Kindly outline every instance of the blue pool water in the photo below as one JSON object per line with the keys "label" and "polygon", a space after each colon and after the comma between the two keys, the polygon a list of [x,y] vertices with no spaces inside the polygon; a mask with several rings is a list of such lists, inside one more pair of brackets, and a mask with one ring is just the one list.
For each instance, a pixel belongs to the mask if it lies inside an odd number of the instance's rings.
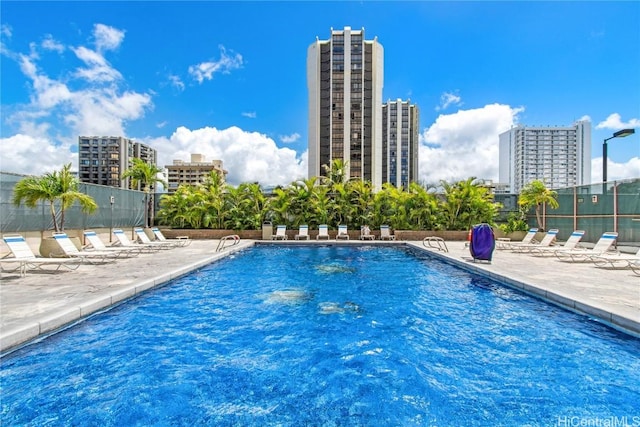
{"label": "blue pool water", "polygon": [[284,248],[267,246],[244,251],[3,358],[0,372],[2,425],[72,426],[227,425],[337,426],[474,425],[584,425],[575,423],[611,419],[640,424],[640,340],[463,271],[429,257],[398,248],[329,246]]}

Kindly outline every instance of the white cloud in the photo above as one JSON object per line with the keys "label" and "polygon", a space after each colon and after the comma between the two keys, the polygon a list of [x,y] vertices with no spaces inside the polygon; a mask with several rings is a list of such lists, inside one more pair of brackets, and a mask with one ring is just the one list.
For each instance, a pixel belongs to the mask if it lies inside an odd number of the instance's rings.
{"label": "white cloud", "polygon": [[96,49],[101,52],[105,50],[114,50],[118,48],[124,39],[125,32],[121,30],[102,24],[95,24],[93,33],[95,40]]}
{"label": "white cloud", "polygon": [[78,68],[75,73],[75,76],[86,80],[90,82],[111,82],[122,79],[122,75],[108,63],[104,57],[99,53],[82,46],[77,48],[71,48],[77,57],[88,66],[84,68]]}
{"label": "white cloud", "polygon": [[64,164],[71,163],[73,168],[77,168],[77,153],[71,153],[72,144],[68,142],[61,145],[54,145],[51,140],[42,137],[38,137],[22,134],[17,134],[10,137],[0,139],[0,148],[2,151],[2,158],[0,162],[0,171],[33,175],[39,175],[56,170],[60,169]]}
{"label": "white cloud", "polygon": [[301,135],[297,133],[294,133],[290,135],[281,135],[279,138],[281,142],[287,144],[295,142],[299,140],[301,136]]}
{"label": "white cloud", "polygon": [[184,91],[185,87],[185,85],[182,81],[180,77],[175,75],[169,75],[169,77],[168,78],[172,87],[176,88],[181,91]]}
{"label": "white cloud", "polygon": [[210,61],[190,66],[188,70],[190,75],[200,83],[201,83],[205,80],[209,80],[213,79],[214,74],[217,73],[229,74],[231,70],[241,68],[243,64],[243,57],[239,54],[234,54],[231,50],[229,55],[224,46],[220,45],[219,47],[220,53],[220,59],[217,61]]}
{"label": "white cloud", "polygon": [[[47,153],[51,150],[58,150],[57,145],[62,141],[68,141],[70,145],[76,143],[79,135],[126,135],[124,127],[125,122],[142,118],[146,110],[152,107],[150,94],[122,90],[117,86],[122,80],[121,74],[111,66],[102,54],[83,46],[70,48],[86,66],[51,79],[39,66],[38,45],[31,43],[29,53],[2,52],[8,57],[18,63],[22,72],[31,84],[30,103],[11,106],[6,115],[4,133],[9,135],[13,131],[23,140],[28,136],[33,139],[26,146],[41,145],[39,152]],[[100,24],[95,26],[94,36],[99,49],[113,49],[121,43],[124,32]],[[52,36],[47,36],[42,47],[51,52],[64,53],[64,46],[54,41]],[[58,168],[60,164],[53,163],[59,156],[39,157],[40,160],[46,158],[49,164],[45,163],[44,167],[50,170]],[[28,163],[32,158],[27,158],[26,168],[22,170],[22,162],[16,160],[14,172],[21,173],[31,172],[31,167]],[[17,150],[17,157],[23,152],[30,156],[30,151]],[[4,138],[4,144],[12,138]]]}
{"label": "white cloud", "polygon": [[446,110],[449,106],[453,105],[457,106],[462,105],[461,98],[457,93],[452,93],[446,92],[441,95],[440,100],[440,105],[435,108],[436,111]]}
{"label": "white cloud", "polygon": [[203,154],[208,161],[215,160],[222,160],[224,168],[228,170],[227,181],[234,186],[244,182],[259,182],[262,186],[279,185],[287,185],[298,179],[306,177],[307,171],[306,153],[299,155],[293,150],[286,148],[278,148],[276,144],[271,138],[256,132],[248,132],[236,127],[232,127],[221,130],[209,127],[193,130],[181,126],[168,138],[158,138],[145,141],[159,152],[158,166],[163,167],[171,164],[175,158],[188,162],[192,153]]}
{"label": "white cloud", "polygon": [[65,49],[64,45],[58,42],[54,39],[53,39],[52,35],[47,35],[43,41],[42,43],[42,47],[46,50],[54,51],[58,53],[62,53]]}
{"label": "white cloud", "polygon": [[256,112],[242,112],[241,115],[248,118],[256,118],[257,116]]}
{"label": "white cloud", "polygon": [[517,115],[522,112],[525,108],[514,108],[508,105],[492,104],[481,108],[459,111],[453,114],[439,116],[433,124],[420,135],[419,162],[419,180],[424,183],[432,183],[437,184],[441,179],[450,182],[474,177],[482,179],[491,179],[497,182],[498,176],[499,143],[498,135],[507,130],[517,122]]}
{"label": "white cloud", "polygon": [[0,34],[8,38],[11,38],[12,36],[12,28],[11,26],[6,24],[2,24],[0,27]]}
{"label": "white cloud", "polygon": [[625,128],[635,128],[640,127],[640,120],[636,118],[632,118],[627,122],[623,122],[619,113],[613,113],[608,116],[606,120],[597,124],[595,129],[604,129],[619,130]]}
{"label": "white cloud", "polygon": [[[640,157],[634,157],[623,163],[617,163],[608,158],[607,167],[607,180],[610,181],[635,178],[640,177]],[[592,183],[598,183],[602,181],[602,157],[592,159],[591,164],[591,179]]]}

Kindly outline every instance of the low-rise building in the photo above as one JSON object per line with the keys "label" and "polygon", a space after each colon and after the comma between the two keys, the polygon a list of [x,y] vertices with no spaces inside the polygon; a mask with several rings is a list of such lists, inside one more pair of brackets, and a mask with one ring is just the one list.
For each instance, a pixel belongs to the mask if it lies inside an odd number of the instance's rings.
{"label": "low-rise building", "polygon": [[171,193],[175,192],[180,185],[196,185],[204,182],[211,172],[217,172],[224,182],[226,177],[227,171],[223,169],[223,164],[222,160],[206,161],[204,155],[200,154],[191,154],[191,161],[187,162],[180,160],[173,160],[173,164],[165,166],[168,172],[167,177],[168,186],[167,191]]}

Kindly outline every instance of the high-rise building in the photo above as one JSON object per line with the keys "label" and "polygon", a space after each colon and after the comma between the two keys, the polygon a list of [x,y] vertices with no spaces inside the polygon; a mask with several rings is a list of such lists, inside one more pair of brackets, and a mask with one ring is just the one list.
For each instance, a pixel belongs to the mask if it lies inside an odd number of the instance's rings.
{"label": "high-rise building", "polygon": [[122,137],[79,136],[79,178],[81,182],[129,189],[142,190],[139,185],[134,188],[130,178],[121,179],[122,174],[130,167],[130,158],[139,158],[150,164],[157,165],[157,151],[147,145]]}
{"label": "high-rise building", "polygon": [[327,175],[324,166],[330,166],[333,160],[339,159],[345,162],[347,177],[371,181],[375,189],[380,189],[382,182],[382,125],[383,47],[377,40],[365,40],[364,30],[353,30],[348,26],[341,30],[332,30],[330,40],[317,40],[309,46],[307,57],[307,80],[309,99],[309,108],[308,173],[309,177]]}
{"label": "high-rise building", "polygon": [[388,182],[399,188],[407,188],[411,182],[416,182],[418,178],[418,165],[419,111],[417,106],[409,101],[403,101],[399,99],[395,101],[388,101],[382,107],[382,183]]}
{"label": "high-rise building", "polygon": [[591,123],[587,120],[576,122],[573,126],[565,127],[530,127],[519,125],[499,135],[499,181],[503,184],[507,184],[510,192],[516,194],[520,193],[523,187],[534,180],[542,180],[547,187],[553,189],[581,185],[587,185],[591,183]]}
{"label": "high-rise building", "polygon": [[185,162],[181,160],[173,160],[173,164],[165,166],[168,171],[168,193],[174,193],[180,185],[196,185],[204,182],[211,172],[215,171],[221,178],[224,183],[227,172],[223,168],[223,162],[220,160],[214,160],[210,162],[205,161],[205,157],[200,154],[191,154],[191,162]]}

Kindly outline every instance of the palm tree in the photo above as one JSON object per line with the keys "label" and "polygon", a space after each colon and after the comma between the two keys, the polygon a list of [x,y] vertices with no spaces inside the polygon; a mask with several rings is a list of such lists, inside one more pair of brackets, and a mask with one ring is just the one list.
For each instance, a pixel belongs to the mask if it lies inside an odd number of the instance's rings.
{"label": "palm tree", "polygon": [[341,159],[335,159],[331,161],[330,165],[322,165],[326,175],[324,178],[330,186],[334,184],[340,183],[344,183],[348,180],[347,173],[348,162],[346,162]]}
{"label": "palm tree", "polygon": [[475,177],[471,177],[466,180],[462,180],[452,184],[442,181],[441,184],[444,189],[444,200],[441,205],[445,229],[450,230],[463,230],[471,228],[472,225],[482,222],[492,224],[498,212],[499,204],[493,202],[493,197],[487,188],[477,183]]}
{"label": "palm tree", "polygon": [[316,185],[317,181],[317,177],[312,177],[308,179],[301,179],[291,184],[288,188],[288,192],[290,199],[290,212],[292,216],[292,226],[297,227],[302,224],[308,224],[314,208],[312,202],[318,189]]}
{"label": "palm tree", "polygon": [[[14,188],[13,198],[13,202],[17,207],[24,201],[25,205],[31,208],[35,208],[39,201],[48,201],[53,222],[54,230],[57,232],[64,230],[64,211],[69,208],[77,201],[80,205],[83,212],[88,213],[92,213],[99,207],[92,197],[79,191],[79,181],[71,172],[71,162],[62,168],[62,170],[49,173],[39,177],[32,176],[24,178],[17,183]],[[58,222],[58,213],[56,209],[56,202],[60,201],[60,213]]]}
{"label": "palm tree", "polygon": [[370,181],[355,180],[357,181],[350,181],[348,187],[352,210],[352,219],[353,223],[349,225],[356,227],[364,225],[370,225],[374,215],[373,207],[374,195]]}
{"label": "palm tree", "polygon": [[535,213],[538,226],[541,231],[543,228],[543,224],[541,216],[541,207],[546,204],[555,209],[559,207],[559,204],[557,200],[557,192],[546,188],[545,184],[539,180],[534,180],[525,186],[522,190],[519,196],[518,203],[522,208],[529,209],[535,206]]}
{"label": "palm tree", "polygon": [[153,210],[153,199],[151,191],[156,183],[161,183],[166,187],[167,185],[165,181],[157,175],[163,171],[156,166],[156,165],[148,163],[139,158],[131,158],[131,167],[122,174],[121,179],[131,178],[133,186],[141,186],[145,194],[145,206],[146,206],[144,219],[145,223],[145,228],[154,223]]}

